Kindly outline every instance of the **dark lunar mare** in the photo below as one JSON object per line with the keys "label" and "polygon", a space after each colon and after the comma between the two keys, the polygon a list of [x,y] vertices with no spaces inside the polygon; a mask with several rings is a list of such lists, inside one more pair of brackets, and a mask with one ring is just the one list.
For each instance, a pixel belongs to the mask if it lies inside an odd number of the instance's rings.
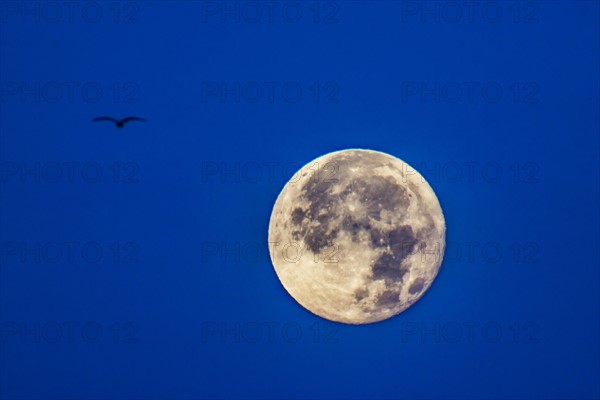
{"label": "dark lunar mare", "polygon": [[[408,265],[404,264],[405,259],[413,252],[419,241],[410,225],[404,225],[387,230],[375,229],[370,221],[381,221],[383,211],[403,214],[409,205],[411,196],[405,187],[398,185],[392,176],[363,176],[349,177],[349,168],[356,163],[364,168],[365,161],[370,169],[389,163],[383,156],[376,160],[364,159],[358,155],[351,155],[337,158],[332,161],[335,165],[336,175],[327,177],[314,175],[304,185],[301,190],[301,196],[308,206],[306,208],[296,207],[291,214],[291,222],[294,227],[294,235],[299,238],[303,238],[308,248],[316,254],[333,245],[341,230],[346,231],[357,243],[364,231],[367,235],[371,249],[388,249],[379,256],[372,268],[372,276],[374,280],[384,280],[388,289],[381,294],[376,301],[379,306],[392,306],[398,303],[404,275],[408,272]],[[359,218],[343,209],[346,200],[356,195],[361,204],[367,212],[367,217]],[[422,279],[414,282],[409,289],[411,295],[423,289],[424,283]],[[369,293],[362,289],[356,291],[354,295],[357,301],[367,298]],[[332,227],[333,220],[343,214],[340,226]],[[333,194],[334,189],[340,185],[345,185],[339,194]]]}

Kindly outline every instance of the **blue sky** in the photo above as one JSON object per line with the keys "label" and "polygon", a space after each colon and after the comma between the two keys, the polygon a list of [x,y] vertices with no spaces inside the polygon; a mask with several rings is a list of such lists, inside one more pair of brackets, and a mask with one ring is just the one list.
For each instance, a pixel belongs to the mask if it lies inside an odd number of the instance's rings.
{"label": "blue sky", "polygon": [[[599,3],[594,1],[487,2],[471,8],[466,2],[357,1],[311,2],[97,1],[77,4],[3,1],[0,5],[0,242],[0,397],[4,399],[329,398],[405,399],[599,398],[599,295]],[[349,148],[382,150],[412,164],[426,178],[438,196],[446,219],[448,250],[437,279],[422,299],[404,313],[381,323],[359,326],[331,323],[306,311],[285,292],[274,272],[266,248],[268,221],[277,195],[296,169],[324,153]],[[149,120],[120,128],[90,121],[98,115],[139,115]]]}

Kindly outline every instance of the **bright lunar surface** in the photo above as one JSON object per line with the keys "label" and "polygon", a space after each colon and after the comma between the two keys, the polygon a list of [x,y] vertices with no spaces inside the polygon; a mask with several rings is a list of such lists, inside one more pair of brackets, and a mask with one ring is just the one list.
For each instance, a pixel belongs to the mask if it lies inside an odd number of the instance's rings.
{"label": "bright lunar surface", "polygon": [[277,199],[271,216],[268,236],[270,253],[275,270],[283,286],[296,301],[313,313],[329,320],[351,324],[365,324],[387,319],[404,311],[419,299],[431,285],[439,270],[445,249],[445,222],[439,202],[431,187],[419,173],[401,160],[381,152],[354,149],[329,153],[307,164],[287,183]]}

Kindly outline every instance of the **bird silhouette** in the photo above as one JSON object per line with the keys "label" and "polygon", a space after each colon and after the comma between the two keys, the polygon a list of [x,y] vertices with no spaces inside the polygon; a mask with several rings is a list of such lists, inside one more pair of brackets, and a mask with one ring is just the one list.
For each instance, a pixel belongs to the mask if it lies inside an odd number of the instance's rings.
{"label": "bird silhouette", "polygon": [[107,121],[109,121],[115,123],[116,127],[119,128],[123,128],[126,123],[132,121],[143,121],[141,122],[147,121],[143,118],[133,116],[129,116],[120,120],[111,117],[105,116],[100,116],[102,117],[97,117],[93,119],[94,122]]}

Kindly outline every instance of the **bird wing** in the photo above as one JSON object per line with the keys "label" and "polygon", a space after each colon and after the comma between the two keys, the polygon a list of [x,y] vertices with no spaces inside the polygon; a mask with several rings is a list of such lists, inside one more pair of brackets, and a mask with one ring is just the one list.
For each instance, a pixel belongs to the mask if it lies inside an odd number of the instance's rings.
{"label": "bird wing", "polygon": [[126,123],[126,122],[135,121],[146,121],[146,119],[134,116],[129,116],[127,117],[122,119],[121,122]]}
{"label": "bird wing", "polygon": [[100,116],[102,117],[97,117],[92,120],[95,122],[104,121],[117,122],[117,120],[111,117],[105,116]]}

